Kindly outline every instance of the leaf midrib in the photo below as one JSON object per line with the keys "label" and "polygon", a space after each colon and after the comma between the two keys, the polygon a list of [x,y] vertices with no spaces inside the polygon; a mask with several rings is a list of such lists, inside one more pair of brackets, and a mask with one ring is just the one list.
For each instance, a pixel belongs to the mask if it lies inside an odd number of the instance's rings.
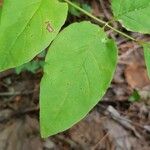
{"label": "leaf midrib", "polygon": [[[58,120],[58,117],[61,112],[61,110],[63,106],[66,102],[67,101],[69,100],[67,99],[69,94],[69,91],[63,100],[60,106],[59,105],[59,110],[56,114],[55,116],[55,120]],[[79,70],[82,68],[84,71],[86,76],[86,80],[88,85],[88,89],[90,93],[90,83],[89,79],[87,75],[87,72],[86,72],[84,64],[86,60],[86,56],[85,58],[82,64],[81,63],[81,68]],[[89,53],[93,56],[93,60],[94,60],[96,65],[98,68],[100,74],[101,74],[100,67],[96,58],[95,57],[95,56],[92,51],[90,51],[89,49],[85,51],[87,52],[85,53],[89,54]],[[90,44],[87,44],[86,47],[89,48],[89,45],[92,45]],[[89,98],[87,99],[89,99],[91,95],[89,93]],[[75,81],[77,80],[73,80],[73,82]],[[92,41],[94,41],[93,39]]]}

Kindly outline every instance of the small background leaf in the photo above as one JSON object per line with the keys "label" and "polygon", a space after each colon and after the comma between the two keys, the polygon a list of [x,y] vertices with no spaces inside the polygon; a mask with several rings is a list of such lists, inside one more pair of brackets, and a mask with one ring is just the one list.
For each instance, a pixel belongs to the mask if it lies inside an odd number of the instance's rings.
{"label": "small background leaf", "polygon": [[45,62],[42,60],[34,60],[32,61],[27,63],[15,68],[15,70],[16,74],[20,74],[21,72],[26,71],[33,73],[36,73],[37,70],[41,68],[43,68]]}
{"label": "small background leaf", "polygon": [[[79,2],[75,1],[72,2],[74,3],[78,6],[82,8],[90,13],[92,12],[92,8],[90,7],[91,6],[85,3],[81,3],[81,5]],[[81,11],[80,11],[73,7],[69,5],[69,12],[70,14],[78,17],[82,15]]]}
{"label": "small background leaf", "polygon": [[150,14],[150,0],[116,0],[112,0],[112,8],[115,18],[116,19],[122,23],[125,27],[126,28],[129,30],[142,33],[150,33],[150,18],[149,20]]}
{"label": "small background leaf", "polygon": [[130,102],[136,102],[140,100],[141,98],[141,97],[138,90],[134,90],[130,96],[129,99]]}
{"label": "small background leaf", "polygon": [[41,83],[40,102],[40,117],[41,133],[43,137],[47,137],[67,129],[84,117],[96,104],[102,97],[106,91],[109,86],[111,80],[115,70],[117,58],[117,50],[116,46],[112,40],[108,39],[102,29],[98,26],[94,25],[89,22],[84,22],[80,23],[75,23],[71,25],[65,29],[60,33],[52,44],[48,52],[46,59],[46,63],[44,69],[44,75]]}
{"label": "small background leaf", "polygon": [[56,0],[5,0],[3,4],[0,23],[0,71],[10,68],[18,66],[27,62],[31,60],[33,57],[46,48],[55,37],[64,23],[67,15],[67,5],[63,3],[61,3]]}

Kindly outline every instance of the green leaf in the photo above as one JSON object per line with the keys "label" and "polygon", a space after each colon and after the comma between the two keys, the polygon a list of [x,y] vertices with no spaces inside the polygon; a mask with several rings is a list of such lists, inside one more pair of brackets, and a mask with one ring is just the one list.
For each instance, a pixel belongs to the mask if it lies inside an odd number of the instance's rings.
{"label": "green leaf", "polygon": [[91,6],[85,3],[83,5],[82,3],[82,8],[87,11],[87,12],[92,13],[92,8],[90,7]]}
{"label": "green leaf", "polygon": [[142,33],[150,33],[150,0],[112,0],[112,7],[115,18],[116,19],[120,21],[125,27],[126,28],[129,30]]}
{"label": "green leaf", "polygon": [[17,74],[19,74],[24,71],[28,71],[32,73],[36,73],[36,71],[44,66],[45,62],[41,60],[34,60],[32,61],[27,63],[15,68],[16,75]]}
{"label": "green leaf", "polygon": [[55,37],[64,23],[67,15],[67,5],[63,3],[61,3],[56,0],[5,0],[3,4],[2,12],[1,16],[0,25],[0,71],[10,68],[18,66],[27,62],[31,60],[33,57],[46,48]]}
{"label": "green leaf", "polygon": [[136,102],[140,100],[141,98],[141,97],[138,90],[134,90],[130,96],[129,99],[129,101],[133,103],[134,102]]}
{"label": "green leaf", "polygon": [[[92,12],[92,11],[91,7],[87,4],[85,3],[81,4],[75,0],[75,1],[72,2],[79,7],[80,7],[90,13]],[[75,16],[80,17],[82,14],[82,12],[70,5],[69,6],[69,10],[70,14]]]}
{"label": "green leaf", "polygon": [[72,24],[61,32],[54,41],[49,49],[46,59],[44,70],[44,75],[41,83],[40,102],[40,119],[41,131],[42,137],[47,137],[67,129],[76,123],[80,120],[95,106],[105,93],[110,84],[115,70],[117,58],[117,49],[114,41],[107,38],[104,32],[100,27],[89,22],[81,22]]}
{"label": "green leaf", "polygon": [[144,51],[144,55],[146,64],[149,77],[150,79],[150,43],[147,43],[143,44]]}
{"label": "green leaf", "polygon": [[[80,11],[79,11],[75,8],[69,5],[69,13],[72,15],[79,17],[81,13]],[[77,2],[73,2],[78,6],[80,6],[80,3]]]}

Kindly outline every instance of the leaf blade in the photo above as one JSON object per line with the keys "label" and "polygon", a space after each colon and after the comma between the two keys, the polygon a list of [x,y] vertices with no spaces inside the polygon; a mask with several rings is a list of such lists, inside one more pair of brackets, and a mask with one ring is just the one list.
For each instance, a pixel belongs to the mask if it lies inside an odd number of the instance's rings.
{"label": "leaf blade", "polygon": [[1,15],[0,30],[1,34],[0,35],[0,71],[2,71],[6,69],[18,66],[27,62],[31,60],[33,57],[46,48],[55,37],[58,33],[61,27],[64,23],[67,16],[67,11],[68,9],[66,4],[58,2],[57,0],[29,0],[25,1],[21,0],[19,1],[15,0],[11,1],[12,0],[6,0],[8,1],[4,1],[4,2]]}
{"label": "leaf blade", "polygon": [[131,31],[143,33],[150,33],[150,22],[149,18],[150,14],[150,1],[148,0],[138,0],[134,1],[128,0],[112,0],[112,7],[113,13],[114,15],[116,20],[120,21],[121,24],[127,29]]}
{"label": "leaf blade", "polygon": [[84,22],[80,23],[76,23],[71,25],[61,32],[51,46],[47,55],[43,78],[41,83],[40,102],[40,119],[41,131],[42,137],[47,137],[67,129],[84,117],[96,104],[104,94],[109,85],[113,75],[116,65],[117,54],[117,50],[116,46],[113,41],[108,39],[104,33],[99,27],[88,22]]}

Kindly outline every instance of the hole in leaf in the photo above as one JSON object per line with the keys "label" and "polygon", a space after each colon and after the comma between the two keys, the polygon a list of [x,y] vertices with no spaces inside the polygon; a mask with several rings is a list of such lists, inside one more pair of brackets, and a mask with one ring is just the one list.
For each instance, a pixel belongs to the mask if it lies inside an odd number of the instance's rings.
{"label": "hole in leaf", "polygon": [[53,32],[54,31],[53,27],[52,27],[50,22],[48,21],[46,21],[45,24],[46,24],[46,28],[48,32]]}

